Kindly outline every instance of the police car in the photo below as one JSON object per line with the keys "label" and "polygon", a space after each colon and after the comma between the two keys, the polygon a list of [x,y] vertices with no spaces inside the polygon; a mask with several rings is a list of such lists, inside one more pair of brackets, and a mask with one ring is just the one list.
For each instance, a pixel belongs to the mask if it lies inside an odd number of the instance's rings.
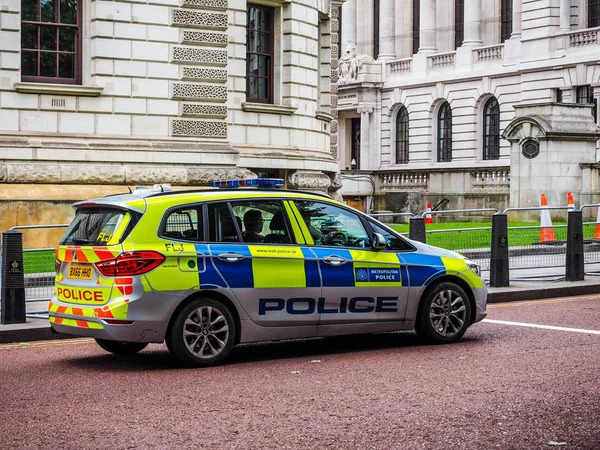
{"label": "police car", "polygon": [[134,354],[150,343],[165,343],[171,353],[184,364],[202,366],[223,362],[235,344],[261,341],[415,329],[425,340],[446,344],[460,339],[470,325],[486,317],[486,289],[477,265],[456,253],[409,240],[373,218],[322,195],[276,188],[284,180],[256,179],[213,182],[215,189],[198,191],[173,191],[165,185],[73,204],[77,212],[56,250],[56,289],[48,310],[52,328],[59,333],[93,337],[103,349],[116,354]]}

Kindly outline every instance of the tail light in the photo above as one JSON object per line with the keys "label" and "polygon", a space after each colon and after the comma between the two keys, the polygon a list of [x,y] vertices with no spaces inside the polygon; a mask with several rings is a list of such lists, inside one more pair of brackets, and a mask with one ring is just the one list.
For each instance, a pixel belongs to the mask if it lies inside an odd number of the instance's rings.
{"label": "tail light", "polygon": [[108,277],[141,275],[150,271],[161,265],[165,260],[165,256],[160,253],[153,251],[134,251],[132,252],[125,252],[114,259],[103,261],[95,264],[96,267],[103,276]]}
{"label": "tail light", "polygon": [[59,273],[61,268],[62,262],[58,259],[56,257],[55,262],[55,269],[56,273]]}

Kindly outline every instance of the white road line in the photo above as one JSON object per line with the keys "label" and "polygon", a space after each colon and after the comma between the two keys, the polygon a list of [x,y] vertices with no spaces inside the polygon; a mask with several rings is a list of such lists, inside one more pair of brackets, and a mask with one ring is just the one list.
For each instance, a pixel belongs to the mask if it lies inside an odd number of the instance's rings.
{"label": "white road line", "polygon": [[509,325],[526,327],[546,329],[553,330],[574,332],[590,334],[595,334],[600,335],[600,331],[596,330],[590,330],[575,328],[571,328],[552,326],[535,324],[514,322],[508,321],[496,320],[488,319],[484,319],[483,322],[505,325]]}

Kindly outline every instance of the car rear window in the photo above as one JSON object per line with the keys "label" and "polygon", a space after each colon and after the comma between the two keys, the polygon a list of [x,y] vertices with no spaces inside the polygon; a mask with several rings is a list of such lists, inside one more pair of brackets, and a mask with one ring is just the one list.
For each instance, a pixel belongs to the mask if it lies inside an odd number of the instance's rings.
{"label": "car rear window", "polygon": [[83,208],[78,210],[74,219],[63,236],[60,245],[78,245],[101,246],[119,244],[124,240],[131,228],[132,218],[132,213],[128,211],[114,208]]}

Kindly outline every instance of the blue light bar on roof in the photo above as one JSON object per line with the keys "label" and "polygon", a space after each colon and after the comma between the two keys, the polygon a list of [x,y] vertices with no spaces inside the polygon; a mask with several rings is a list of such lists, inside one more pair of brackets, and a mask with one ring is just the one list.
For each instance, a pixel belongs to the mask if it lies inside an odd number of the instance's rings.
{"label": "blue light bar on roof", "polygon": [[210,184],[211,187],[231,188],[248,186],[255,187],[266,187],[270,188],[282,186],[284,185],[284,180],[275,178],[253,178],[255,179],[218,180],[212,181]]}

